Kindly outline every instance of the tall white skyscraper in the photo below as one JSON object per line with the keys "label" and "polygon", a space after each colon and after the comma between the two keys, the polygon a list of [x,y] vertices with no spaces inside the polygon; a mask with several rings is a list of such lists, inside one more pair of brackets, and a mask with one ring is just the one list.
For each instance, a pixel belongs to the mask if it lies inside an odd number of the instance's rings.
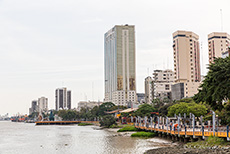
{"label": "tall white skyscraper", "polygon": [[67,91],[67,88],[58,88],[57,90],[56,88],[55,97],[55,102],[56,110],[63,109],[71,109],[71,91]]}
{"label": "tall white skyscraper", "polygon": [[38,98],[38,108],[39,112],[47,112],[48,110],[48,98],[42,97],[40,98]]}
{"label": "tall white skyscraper", "polygon": [[116,105],[127,105],[128,102],[136,102],[136,82],[135,47],[135,29],[133,25],[116,25],[104,35],[104,59],[105,81],[105,102],[112,102]]}

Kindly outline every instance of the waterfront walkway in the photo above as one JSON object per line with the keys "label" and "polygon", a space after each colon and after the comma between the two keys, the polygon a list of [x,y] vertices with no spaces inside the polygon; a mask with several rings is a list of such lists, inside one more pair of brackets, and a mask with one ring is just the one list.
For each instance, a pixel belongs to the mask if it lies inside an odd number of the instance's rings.
{"label": "waterfront walkway", "polygon": [[215,130],[214,132],[212,128],[208,128],[208,126],[204,126],[200,128],[192,128],[186,127],[186,126],[182,128],[176,127],[172,127],[171,125],[167,127],[166,125],[159,125],[155,124],[150,125],[143,123],[128,123],[132,125],[141,130],[148,131],[152,131],[167,135],[182,137],[187,137],[198,138],[200,137],[204,139],[206,137],[213,136],[225,138],[229,141],[230,133],[229,135],[229,130],[228,126],[226,127],[220,127],[218,132]]}

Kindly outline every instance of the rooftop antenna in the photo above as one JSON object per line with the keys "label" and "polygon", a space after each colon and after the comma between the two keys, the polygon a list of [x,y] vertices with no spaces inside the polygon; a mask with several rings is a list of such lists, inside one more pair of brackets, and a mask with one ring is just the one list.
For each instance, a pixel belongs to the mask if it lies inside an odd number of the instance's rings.
{"label": "rooftop antenna", "polygon": [[87,100],[87,96],[84,92],[85,98],[86,102]]}
{"label": "rooftop antenna", "polygon": [[167,69],[169,69],[169,57],[167,55]]}
{"label": "rooftop antenna", "polygon": [[92,98],[94,101],[94,83],[92,81]]}
{"label": "rooftop antenna", "polygon": [[152,67],[153,66],[152,70],[152,74],[151,74],[152,76],[154,72],[154,68],[155,68],[153,63]]}
{"label": "rooftop antenna", "polygon": [[223,18],[222,9],[220,9],[221,21],[221,32],[223,32]]}

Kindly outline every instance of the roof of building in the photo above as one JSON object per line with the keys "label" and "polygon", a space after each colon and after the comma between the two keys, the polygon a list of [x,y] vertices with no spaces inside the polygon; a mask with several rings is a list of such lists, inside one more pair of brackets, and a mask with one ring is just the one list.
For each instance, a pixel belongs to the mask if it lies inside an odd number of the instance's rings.
{"label": "roof of building", "polygon": [[110,112],[106,112],[104,113],[111,114],[116,113],[123,110],[124,109],[116,109],[118,110],[108,111]]}
{"label": "roof of building", "polygon": [[130,108],[126,109],[120,112],[123,113],[127,113],[132,112],[137,110],[139,108]]}

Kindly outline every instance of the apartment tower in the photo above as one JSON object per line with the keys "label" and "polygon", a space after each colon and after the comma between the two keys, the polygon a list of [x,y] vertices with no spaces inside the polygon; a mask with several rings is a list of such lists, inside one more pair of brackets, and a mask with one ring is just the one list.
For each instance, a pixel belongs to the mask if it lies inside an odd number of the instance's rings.
{"label": "apartment tower", "polygon": [[214,60],[214,59],[218,57],[222,57],[222,54],[228,51],[230,49],[228,49],[230,41],[230,35],[228,33],[220,32],[213,32],[208,35],[208,42],[209,58],[209,64],[211,64]]}
{"label": "apartment tower", "polygon": [[199,36],[196,34],[192,32],[188,31],[177,31],[173,33],[173,40],[174,64],[174,68],[175,76],[174,74],[175,82],[178,83],[184,83],[184,97],[191,97],[198,92],[198,88],[200,84],[201,79],[200,68],[200,59],[199,40]]}
{"label": "apartment tower", "polygon": [[38,98],[38,108],[39,112],[48,112],[48,98],[42,97],[40,98]]}
{"label": "apartment tower", "polygon": [[116,105],[126,105],[130,102],[136,102],[136,82],[135,49],[135,27],[132,25],[117,25],[110,29],[104,36],[104,53],[105,87],[105,102],[112,102]]}
{"label": "apartment tower", "polygon": [[71,90],[67,91],[67,88],[58,88],[57,90],[56,88],[55,95],[55,102],[56,110],[63,109],[71,109],[71,91],[69,91]]}

